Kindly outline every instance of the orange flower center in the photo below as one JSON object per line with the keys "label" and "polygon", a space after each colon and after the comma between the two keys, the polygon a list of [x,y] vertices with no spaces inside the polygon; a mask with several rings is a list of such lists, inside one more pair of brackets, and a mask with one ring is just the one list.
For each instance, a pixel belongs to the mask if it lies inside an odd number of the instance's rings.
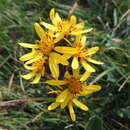
{"label": "orange flower center", "polygon": [[81,90],[82,92],[82,87],[83,83],[75,78],[71,78],[70,80],[69,78],[69,90],[72,94],[76,94],[80,92]]}
{"label": "orange flower center", "polygon": [[44,54],[45,55],[49,55],[52,51],[54,48],[54,44],[47,44],[49,45],[45,44],[44,44],[41,49],[42,49],[42,50]]}
{"label": "orange flower center", "polygon": [[53,41],[37,41],[38,45],[38,50],[40,50],[43,55],[47,56],[51,53],[54,48],[54,44]]}
{"label": "orange flower center", "polygon": [[77,47],[78,53],[77,52],[74,56],[85,59],[86,57],[86,49],[82,49],[79,47]]}

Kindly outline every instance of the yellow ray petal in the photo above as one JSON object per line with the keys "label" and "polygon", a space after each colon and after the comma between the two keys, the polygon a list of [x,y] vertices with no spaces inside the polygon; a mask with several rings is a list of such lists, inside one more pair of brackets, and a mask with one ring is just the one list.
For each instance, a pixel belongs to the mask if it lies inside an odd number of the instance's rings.
{"label": "yellow ray petal", "polygon": [[96,53],[99,49],[99,47],[93,47],[89,49],[86,51],[86,56],[88,56]]}
{"label": "yellow ray petal", "polygon": [[82,36],[81,40],[82,48],[84,48],[86,43],[86,36]]}
{"label": "yellow ray petal", "polygon": [[78,52],[76,48],[69,47],[65,47],[61,46],[63,47],[55,47],[55,51],[59,52],[65,54],[63,53],[68,54],[74,54]]}
{"label": "yellow ray petal", "polygon": [[64,38],[65,33],[63,32],[59,33],[58,33],[54,36],[56,37],[54,41],[54,43],[56,43],[60,41],[60,40]]}
{"label": "yellow ray petal", "polygon": [[55,16],[55,11],[53,7],[50,12],[50,18],[53,24],[56,25],[57,21],[56,23]]}
{"label": "yellow ray petal", "polygon": [[32,52],[30,53],[28,53],[19,58],[20,61],[26,61],[34,57],[34,53]]}
{"label": "yellow ray petal", "polygon": [[79,65],[78,57],[74,56],[74,57],[72,61],[71,67],[74,69],[78,69]]}
{"label": "yellow ray petal", "polygon": [[65,101],[66,97],[67,97],[69,92],[68,89],[66,89],[56,98],[56,102],[60,102],[60,103]]}
{"label": "yellow ray petal", "polygon": [[58,64],[60,63],[64,65],[68,65],[69,63],[65,57],[57,53],[52,52],[51,55],[53,55],[53,56]]}
{"label": "yellow ray petal", "polygon": [[49,38],[53,40],[53,39],[55,35],[54,36],[54,31],[50,30],[48,30],[48,34]]}
{"label": "yellow ray petal", "polygon": [[105,64],[103,62],[97,61],[89,57],[88,59],[87,57],[87,61],[88,61],[95,64]]}
{"label": "yellow ray petal", "polygon": [[31,59],[24,63],[27,65],[37,61],[41,58],[40,57],[36,57],[36,58]]}
{"label": "yellow ray petal", "polygon": [[73,31],[69,34],[73,34],[71,33],[76,32],[82,30],[84,26],[84,23],[82,22],[80,23],[75,25]]}
{"label": "yellow ray petal", "polygon": [[76,120],[76,116],[73,108],[72,103],[69,103],[68,107],[70,115],[72,120],[75,121]]}
{"label": "yellow ray petal", "polygon": [[56,11],[55,18],[58,24],[61,20],[61,18],[57,12]]}
{"label": "yellow ray petal", "polygon": [[54,78],[58,79],[59,75],[59,68],[55,59],[53,56],[53,55],[50,54],[49,59],[49,67],[52,74]]}
{"label": "yellow ray petal", "polygon": [[37,45],[26,43],[18,43],[20,46],[28,48],[37,48]]}
{"label": "yellow ray petal", "polygon": [[48,110],[52,110],[56,109],[59,105],[59,103],[57,102],[56,102],[52,103],[52,104],[48,106]]}
{"label": "yellow ray petal", "polygon": [[80,81],[84,81],[88,79],[90,76],[91,72],[86,71],[82,76],[80,79]]}
{"label": "yellow ray petal", "polygon": [[87,33],[93,30],[93,28],[89,28],[91,29],[86,29],[82,31],[72,32],[71,35],[79,35],[85,33]]}
{"label": "yellow ray petal", "polygon": [[32,76],[33,78],[35,74],[31,72],[30,73],[23,75],[21,75],[21,77],[27,80],[32,78]]}
{"label": "yellow ray petal", "polygon": [[46,34],[42,27],[37,23],[35,23],[34,26],[37,33],[40,38],[41,39],[45,39],[46,38]]}
{"label": "yellow ray petal", "polygon": [[76,38],[75,42],[74,42],[73,46],[76,47],[76,45],[78,45],[80,43],[81,35],[77,35]]}
{"label": "yellow ray petal", "polygon": [[39,83],[41,77],[41,73],[40,73],[36,74],[36,75],[34,79],[34,80],[30,83],[35,84]]}
{"label": "yellow ray petal", "polygon": [[44,82],[50,85],[57,85],[55,86],[67,84],[67,81],[63,80],[48,80]]}
{"label": "yellow ray petal", "polygon": [[97,85],[87,85],[89,86],[84,86],[83,88],[83,92],[82,90],[81,95],[87,95],[95,92],[101,90],[101,86]]}
{"label": "yellow ray petal", "polygon": [[63,54],[62,56],[66,58],[66,59],[70,59],[73,54]]}
{"label": "yellow ray petal", "polygon": [[88,84],[87,89],[92,89],[93,87],[93,91],[99,91],[101,88],[101,86],[97,85],[89,85]]}
{"label": "yellow ray petal", "polygon": [[86,71],[91,72],[95,72],[95,69],[88,64],[88,63],[83,60],[81,60],[81,63],[86,70]]}
{"label": "yellow ray petal", "polygon": [[57,31],[56,30],[55,26],[52,25],[45,22],[40,22],[40,24],[44,26],[48,29],[53,31]]}
{"label": "yellow ray petal", "polygon": [[80,108],[85,111],[87,111],[89,108],[87,106],[76,99],[73,99],[73,103]]}
{"label": "yellow ray petal", "polygon": [[71,94],[69,94],[66,98],[64,102],[61,103],[61,109],[64,109],[68,104],[71,99],[72,99],[73,95]]}
{"label": "yellow ray petal", "polygon": [[72,70],[73,72],[73,78],[74,76],[77,80],[79,76],[79,67],[78,69],[74,69]]}
{"label": "yellow ray petal", "polygon": [[71,16],[70,18],[70,22],[74,25],[75,23],[76,25],[77,19],[75,16]]}

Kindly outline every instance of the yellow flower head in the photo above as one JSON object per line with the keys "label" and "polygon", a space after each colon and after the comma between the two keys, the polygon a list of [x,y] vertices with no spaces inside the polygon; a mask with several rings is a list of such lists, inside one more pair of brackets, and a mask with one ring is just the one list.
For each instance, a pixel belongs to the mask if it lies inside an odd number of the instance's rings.
{"label": "yellow flower head", "polygon": [[53,25],[47,23],[42,21],[41,24],[47,28],[48,29],[53,31],[57,33],[57,35],[63,36],[63,38],[66,34],[66,36],[71,35],[77,35],[89,32],[93,29],[92,28],[83,30],[84,26],[84,23],[82,22],[78,24],[76,24],[77,20],[75,16],[71,16],[70,18],[66,20],[61,18],[57,12],[56,13],[54,9],[55,8],[51,9],[50,14],[50,18],[52,22]]}
{"label": "yellow flower head", "polygon": [[40,38],[40,40],[37,40],[35,44],[21,43],[19,43],[21,46],[29,48],[34,48],[40,51],[42,55],[43,54],[45,56],[47,56],[52,52],[54,48],[56,43],[61,40],[62,37],[58,36],[60,37],[55,38],[54,34],[55,33],[51,31],[51,30],[46,33],[41,26],[37,23],[35,23],[34,26],[37,33]]}
{"label": "yellow flower head", "polygon": [[[59,69],[58,64],[68,65],[68,63],[67,59],[63,56],[55,52],[54,51],[55,45],[60,39],[61,41],[61,37],[59,35],[57,38],[55,37],[53,32],[49,30],[47,34],[38,23],[35,23],[34,25],[37,33],[40,38],[40,40],[37,40],[35,44],[23,43],[18,43],[22,46],[27,48],[31,48],[32,50],[33,51],[24,55],[19,59],[22,61],[27,61],[25,62],[25,66],[28,64],[33,64],[30,66],[36,66],[38,67],[35,67],[35,73],[33,73],[32,77],[36,76],[38,78],[33,83],[37,83],[40,81],[38,80],[39,78],[35,75],[39,75],[39,77],[44,76],[42,73],[43,73],[42,69],[39,70],[39,66],[43,67],[43,71],[44,69],[44,62],[49,63],[49,66],[53,76],[56,78],[60,77],[59,76]],[[28,74],[27,76],[21,76],[26,79],[29,79],[29,77],[27,78]],[[30,78],[32,78],[31,77],[29,74]],[[40,72],[41,74],[41,75],[39,74]],[[24,67],[26,68],[28,67]]]}
{"label": "yellow flower head", "polygon": [[96,53],[99,49],[98,47],[93,47],[89,49],[86,49],[85,46],[86,40],[86,36],[82,36],[82,38],[79,34],[77,37],[76,35],[76,39],[72,47],[64,47],[66,46],[55,47],[55,49],[58,53],[59,52],[63,54],[66,54],[73,58],[71,65],[73,69],[78,69],[79,67],[79,63],[81,63],[85,69],[86,71],[91,72],[95,72],[95,69],[88,64],[87,62],[90,62],[96,64],[103,64],[103,62],[97,61],[91,58],[92,55]]}
{"label": "yellow flower head", "polygon": [[[77,69],[78,70],[73,70],[73,75],[71,75],[67,72],[66,71],[65,78],[68,80],[48,80],[44,83],[46,83],[50,85],[54,85],[61,89],[56,91],[53,91],[53,90],[49,93],[56,93],[59,95],[56,98],[55,102],[51,104],[48,108],[48,110],[52,110],[58,107],[59,105],[63,110],[66,107],[68,107],[70,114],[71,117],[74,122],[76,120],[76,116],[74,112],[73,106],[72,105],[73,103],[77,106],[83,110],[87,111],[88,109],[88,107],[84,104],[77,100],[77,97],[82,96],[84,96],[95,92],[100,90],[101,88],[101,86],[97,85],[87,85],[84,81],[90,76],[90,72],[85,72],[82,76],[81,78],[79,75],[79,70]],[[64,89],[65,88],[60,86],[63,85],[67,87]]]}
{"label": "yellow flower head", "polygon": [[24,66],[27,70],[31,70],[32,71],[27,74],[23,75],[20,75],[25,79],[27,80],[32,78],[35,77],[33,81],[30,83],[33,83],[34,84],[39,82],[42,76],[44,76],[45,70],[45,66],[44,65],[46,62],[46,58],[42,59],[44,58],[40,58],[38,59],[34,59],[27,61],[24,65]]}

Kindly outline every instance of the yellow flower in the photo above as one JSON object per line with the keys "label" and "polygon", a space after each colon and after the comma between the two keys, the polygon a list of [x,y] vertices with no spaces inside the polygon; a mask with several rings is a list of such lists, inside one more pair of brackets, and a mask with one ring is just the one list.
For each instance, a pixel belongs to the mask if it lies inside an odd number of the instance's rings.
{"label": "yellow flower", "polygon": [[91,55],[95,54],[99,49],[99,47],[93,47],[89,49],[86,49],[85,46],[86,40],[86,36],[82,36],[81,38],[81,35],[77,35],[79,36],[76,36],[76,39],[72,47],[64,47],[66,46],[55,47],[55,49],[58,53],[59,52],[63,54],[66,54],[73,58],[71,65],[73,69],[77,69],[79,66],[79,61],[82,64],[86,71],[91,72],[95,72],[95,69],[86,62],[90,62],[96,64],[103,64],[103,62],[97,61],[91,58]]}
{"label": "yellow flower", "polygon": [[37,80],[35,80],[35,78],[33,83],[38,83],[40,79],[41,76],[44,76],[45,67],[44,64],[47,63],[49,64],[50,71],[51,71],[54,78],[58,78],[59,76],[59,69],[58,64],[68,65],[68,63],[67,59],[63,56],[55,52],[54,53],[55,44],[63,37],[57,36],[59,37],[55,38],[54,33],[52,31],[48,31],[48,33],[45,33],[44,31],[38,23],[35,23],[34,26],[37,33],[40,38],[40,40],[38,40],[37,39],[36,44],[22,43],[18,43],[22,46],[27,48],[31,48],[32,50],[33,51],[24,55],[19,59],[22,61],[26,61],[24,66],[25,66],[26,69],[30,67],[27,67],[28,64],[32,64],[32,69],[34,66],[33,72],[28,74],[28,75],[22,77],[26,79],[29,79],[35,76]]}
{"label": "yellow flower", "polygon": [[64,35],[68,36],[69,35],[77,35],[89,32],[93,29],[91,28],[83,30],[84,26],[84,23],[82,22],[78,24],[76,24],[77,20],[75,16],[71,16],[69,20],[68,18],[67,20],[61,18],[57,12],[56,13],[54,9],[55,8],[51,9],[50,14],[50,18],[52,22],[52,25],[42,21],[41,24],[46,27],[46,28],[55,32],[56,32],[56,35],[59,36],[59,35],[64,37]]}
{"label": "yellow flower", "polygon": [[[71,75],[67,72],[66,71],[65,78],[68,80],[48,80],[44,83],[46,83],[50,85],[56,86],[61,89],[59,90],[53,90],[49,92],[51,93],[55,93],[59,95],[56,98],[55,102],[50,105],[49,104],[48,110],[53,110],[57,108],[59,105],[63,110],[66,107],[68,107],[70,115],[73,121],[77,120],[76,119],[76,116],[74,112],[73,105],[73,103],[81,109],[87,111],[88,109],[88,107],[76,99],[80,96],[84,96],[95,92],[100,90],[101,88],[101,86],[97,85],[87,85],[84,81],[90,76],[90,72],[85,72],[82,76],[81,78],[79,75],[79,69],[76,70],[73,70],[73,75]],[[68,88],[61,87],[62,84]]]}
{"label": "yellow flower", "polygon": [[[42,56],[40,59],[36,60],[34,59],[27,61],[24,65],[24,66],[27,70],[31,70],[32,72],[27,73],[29,74],[21,75],[24,79],[26,79],[27,80],[32,78],[35,77],[33,81],[30,83],[33,83],[34,84],[39,82],[42,76],[44,76],[45,70],[45,66],[44,65],[46,62],[46,58],[42,58]],[[32,63],[32,65],[28,65],[31,64]],[[33,61],[35,60],[35,62]]]}

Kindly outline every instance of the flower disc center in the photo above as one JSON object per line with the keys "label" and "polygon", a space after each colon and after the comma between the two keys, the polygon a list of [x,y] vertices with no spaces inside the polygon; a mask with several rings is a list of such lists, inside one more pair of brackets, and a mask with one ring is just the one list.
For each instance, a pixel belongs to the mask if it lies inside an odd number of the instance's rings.
{"label": "flower disc center", "polygon": [[51,53],[54,48],[54,43],[47,41],[42,41],[44,42],[40,41],[38,43],[38,48],[41,52],[42,54],[47,56]]}
{"label": "flower disc center", "polygon": [[80,92],[81,90],[82,92],[82,82],[76,79],[77,78],[72,78],[70,79],[69,80],[69,90],[72,94],[76,94]]}

